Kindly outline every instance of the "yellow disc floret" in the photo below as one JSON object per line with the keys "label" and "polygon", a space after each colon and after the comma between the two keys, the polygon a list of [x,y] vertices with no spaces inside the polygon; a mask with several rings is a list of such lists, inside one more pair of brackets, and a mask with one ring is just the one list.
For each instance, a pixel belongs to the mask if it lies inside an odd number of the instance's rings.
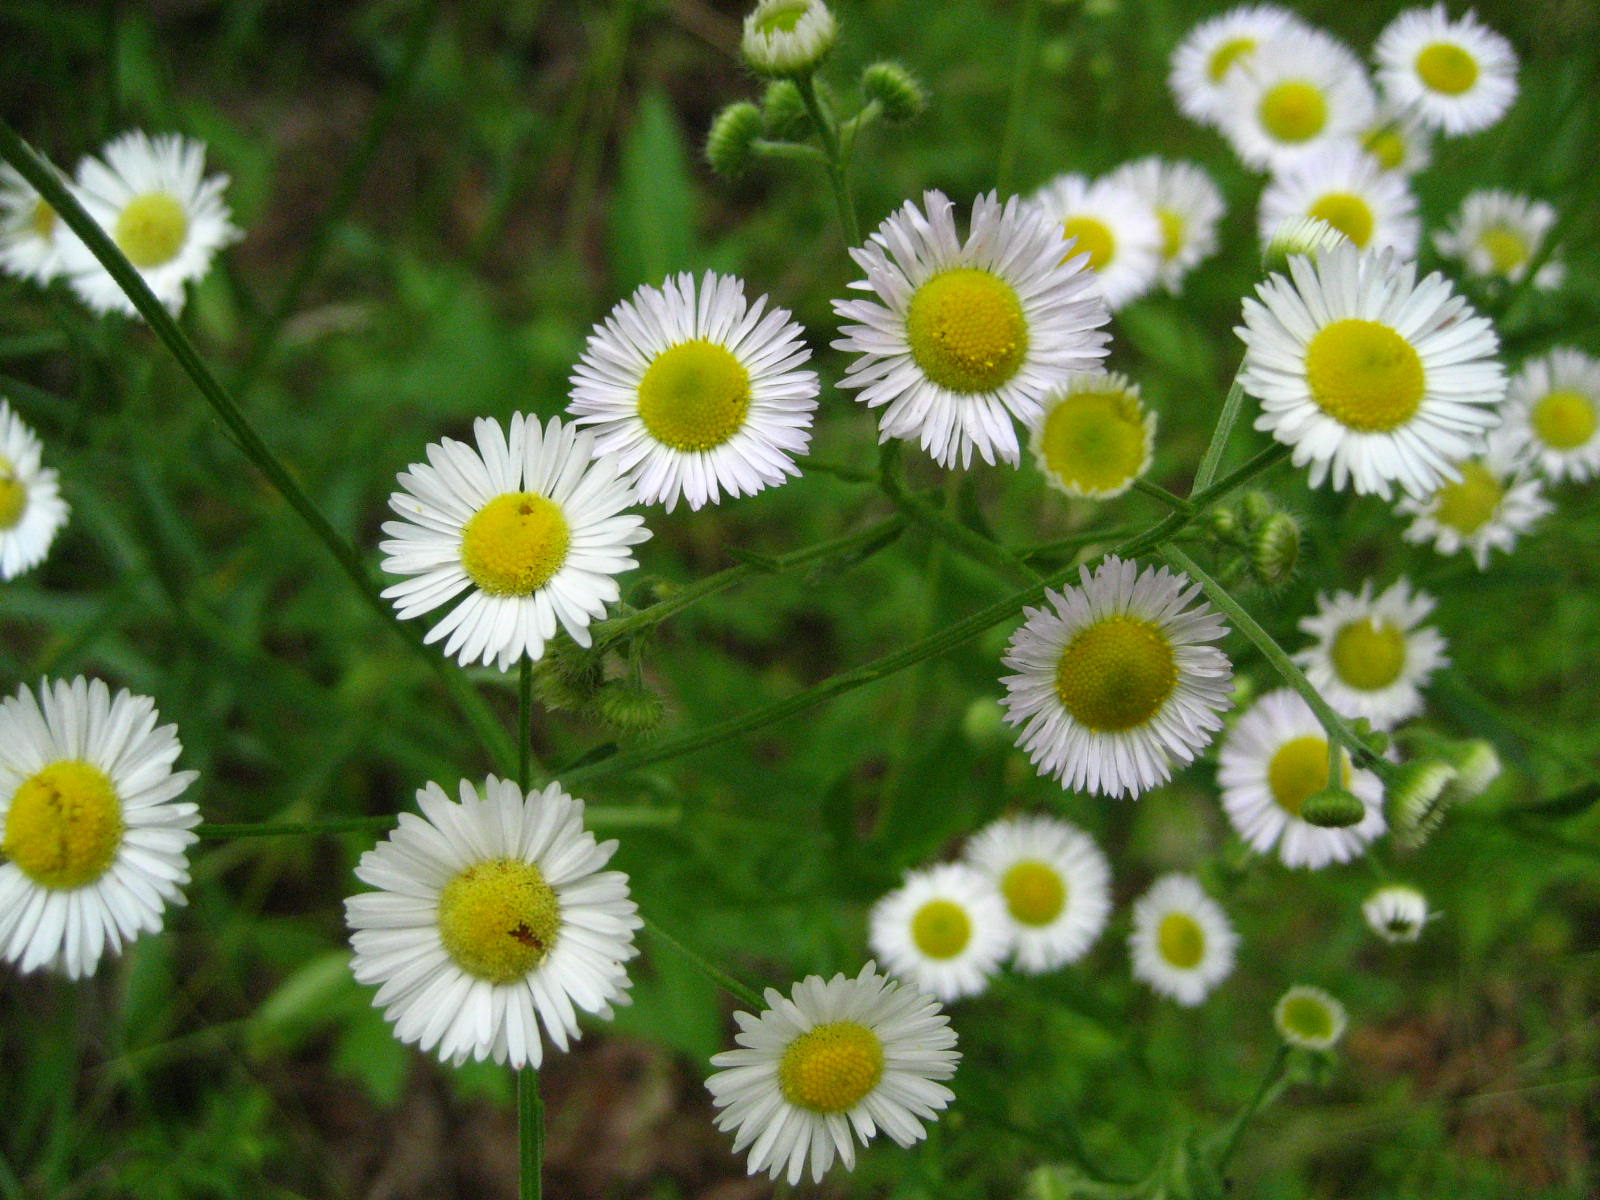
{"label": "yellow disc floret", "polygon": [[933,382],[957,393],[981,393],[999,389],[1013,377],[1028,351],[1028,327],[1018,296],[1008,283],[986,270],[957,268],[934,275],[917,289],[909,304],[906,324],[909,347],[916,363]]}
{"label": "yellow disc floret", "polygon": [[1059,660],[1056,673],[1056,693],[1067,712],[1082,725],[1095,732],[1119,732],[1145,724],[1157,714],[1174,689],[1179,674],[1171,643],[1156,625],[1121,614],[1104,619],[1082,630],[1068,643]]}
{"label": "yellow disc floret", "polygon": [[1162,235],[1161,255],[1164,262],[1173,260],[1184,249],[1187,233],[1186,223],[1182,214],[1172,208],[1158,207],[1157,215]]}
{"label": "yellow disc floret", "polygon": [[1470,90],[1478,80],[1479,68],[1473,56],[1457,44],[1437,41],[1425,47],[1416,56],[1415,67],[1418,77],[1432,91],[1451,96],[1460,95]]}
{"label": "yellow disc floret", "polygon": [[878,1085],[884,1070],[883,1044],[875,1033],[855,1021],[842,1021],[821,1024],[795,1039],[785,1051],[778,1065],[779,1088],[788,1103],[818,1114],[844,1113],[854,1108]]}
{"label": "yellow disc floret", "polygon": [[469,520],[462,534],[461,558],[464,569],[482,591],[497,596],[528,596],[549,582],[565,562],[570,544],[570,528],[561,507],[547,497],[534,493],[505,493],[488,502]]}
{"label": "yellow disc floret", "polygon": [[1165,962],[1174,967],[1186,970],[1196,968],[1204,958],[1206,949],[1206,933],[1196,920],[1186,913],[1173,911],[1164,915],[1158,927],[1157,942],[1158,952]]}
{"label": "yellow disc floret", "polygon": [[1389,621],[1364,617],[1344,625],[1332,639],[1329,654],[1335,672],[1346,685],[1361,690],[1380,690],[1393,684],[1404,669],[1406,658],[1406,640],[1404,632]]}
{"label": "yellow disc floret", "polygon": [[1259,102],[1258,112],[1262,126],[1276,141],[1295,144],[1310,140],[1322,132],[1327,122],[1327,103],[1322,91],[1314,85],[1306,82],[1292,80],[1279,83],[1266,90]]}
{"label": "yellow disc floret", "polygon": [[26,484],[15,476],[13,465],[0,455],[0,530],[12,529],[19,523],[27,508],[28,492]]}
{"label": "yellow disc floret", "polygon": [[1395,125],[1383,125],[1369,132],[1362,140],[1363,147],[1378,163],[1384,171],[1397,171],[1405,162],[1407,154],[1407,141]]}
{"label": "yellow disc floret", "polygon": [[1070,494],[1087,496],[1113,494],[1127,489],[1148,464],[1148,434],[1145,415],[1137,399],[1123,390],[1103,392],[1078,392],[1066,397],[1049,411],[1039,433],[1039,448],[1049,471]]}
{"label": "yellow disc floret", "polygon": [[57,222],[57,215],[54,209],[41,198],[34,205],[29,225],[33,233],[42,240],[49,241],[53,240]]}
{"label": "yellow disc floret", "polygon": [[1256,46],[1255,39],[1248,37],[1238,37],[1222,43],[1213,52],[1207,64],[1207,73],[1211,82],[1220,84],[1231,68],[1243,57],[1253,52]]}
{"label": "yellow disc floret", "polygon": [[1306,378],[1314,401],[1324,413],[1349,428],[1361,432],[1388,432],[1405,424],[1417,411],[1425,393],[1425,375],[1420,356],[1407,340],[1390,327],[1378,322],[1352,318],[1331,322],[1313,337],[1306,351]]}
{"label": "yellow disc floret", "polygon": [[1473,460],[1458,464],[1461,478],[1457,481],[1445,484],[1436,493],[1437,508],[1433,515],[1438,524],[1450,527],[1463,536],[1474,533],[1494,517],[1505,494],[1505,489],[1496,475],[1480,462]]}
{"label": "yellow disc floret", "polygon": [[1007,870],[1001,880],[1001,891],[1013,919],[1021,924],[1031,926],[1047,926],[1057,918],[1065,906],[1067,895],[1066,885],[1059,871],[1041,860],[1020,860]]}
{"label": "yellow disc floret", "polygon": [[788,1],[769,6],[765,11],[758,14],[755,21],[755,29],[764,36],[780,33],[792,33],[812,6],[807,0],[786,0]]}
{"label": "yellow disc floret", "polygon": [[1557,389],[1548,393],[1533,404],[1530,416],[1531,424],[1539,439],[1548,447],[1558,450],[1572,450],[1585,445],[1594,437],[1597,427],[1596,400],[1577,391]]}
{"label": "yellow disc floret", "polygon": [[113,240],[135,267],[148,269],[160,266],[172,260],[181,250],[188,233],[188,216],[178,200],[165,192],[154,192],[135,197],[124,206],[114,225]]}
{"label": "yellow disc floret", "polygon": [[1375,218],[1371,207],[1363,197],[1351,193],[1333,192],[1322,196],[1309,208],[1308,215],[1321,220],[1343,233],[1358,247],[1365,247],[1371,239],[1375,224]]}
{"label": "yellow disc floret", "polygon": [[1088,268],[1095,271],[1102,271],[1115,260],[1116,252],[1116,238],[1110,227],[1104,222],[1096,218],[1082,215],[1067,218],[1063,223],[1063,238],[1075,243],[1062,261],[1084,254],[1088,255]]}
{"label": "yellow disc floret", "polygon": [[[1328,786],[1329,747],[1325,738],[1314,735],[1306,735],[1283,743],[1274,754],[1268,765],[1268,784],[1274,800],[1284,811],[1299,818],[1306,799]],[[1348,784],[1348,769],[1344,773]]]}
{"label": "yellow disc floret", "polygon": [[32,881],[46,888],[71,890],[93,882],[107,871],[121,846],[124,830],[120,799],[108,776],[94,765],[78,760],[63,760],[49,764],[25,780],[12,798],[5,825],[3,851]]}
{"label": "yellow disc floret", "polygon": [[1486,228],[1479,234],[1478,245],[1487,254],[1494,272],[1508,277],[1528,262],[1533,251],[1528,241],[1519,231],[1502,224],[1495,224]]}
{"label": "yellow disc floret", "polygon": [[953,958],[962,952],[970,940],[972,930],[970,918],[963,907],[949,900],[935,899],[927,902],[918,909],[911,922],[911,937],[920,952],[930,958],[941,959]]}
{"label": "yellow disc floret", "polygon": [[447,883],[440,893],[438,919],[441,941],[455,964],[468,974],[500,985],[521,979],[542,962],[555,944],[560,930],[560,907],[558,898],[536,865],[513,858],[488,859],[468,866]]}
{"label": "yellow disc floret", "polygon": [[655,356],[638,387],[638,412],[651,436],[664,445],[685,452],[710,450],[724,443],[743,427],[751,400],[749,372],[729,350],[713,342],[699,339],[677,344]]}
{"label": "yellow disc floret", "polygon": [[1332,1041],[1335,1030],[1333,1015],[1326,1003],[1314,996],[1302,995],[1293,995],[1286,998],[1278,1008],[1278,1016],[1286,1030],[1309,1042],[1320,1043]]}

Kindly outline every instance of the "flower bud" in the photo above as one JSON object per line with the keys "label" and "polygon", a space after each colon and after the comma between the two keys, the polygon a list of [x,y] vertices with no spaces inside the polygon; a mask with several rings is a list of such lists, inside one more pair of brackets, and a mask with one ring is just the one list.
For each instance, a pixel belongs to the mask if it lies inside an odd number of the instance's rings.
{"label": "flower bud", "polygon": [[705,153],[708,162],[716,173],[733,179],[745,172],[751,160],[753,143],[763,134],[763,115],[753,103],[742,101],[725,106],[714,118],[706,140]]}
{"label": "flower bud", "polygon": [[1447,790],[1457,778],[1457,770],[1442,759],[1427,758],[1412,761],[1392,770],[1386,778],[1391,820],[1396,840],[1400,845],[1413,849],[1425,843],[1439,827],[1452,798]]}
{"label": "flower bud", "polygon": [[1365,807],[1360,799],[1346,789],[1338,786],[1328,786],[1306,798],[1299,814],[1304,821],[1321,828],[1345,828],[1358,824],[1365,815]]}
{"label": "flower bud", "polygon": [[1372,893],[1363,904],[1362,912],[1369,926],[1378,937],[1393,944],[1417,941],[1429,916],[1426,899],[1420,891],[1408,885],[1396,884],[1381,887]]}
{"label": "flower bud", "polygon": [[837,30],[835,19],[823,0],[761,0],[744,21],[741,51],[746,62],[756,73],[771,77],[789,77],[809,74],[821,63],[833,45]]}
{"label": "flower bud", "polygon": [[1286,271],[1290,256],[1308,256],[1314,262],[1323,252],[1349,240],[1344,234],[1319,218],[1301,216],[1289,219],[1281,224],[1263,250],[1263,270],[1269,273]]}
{"label": "flower bud", "polygon": [[867,99],[878,103],[886,120],[897,123],[910,121],[921,114],[927,106],[927,93],[920,83],[899,64],[891,62],[878,62],[868,66],[863,73],[861,83],[863,93]]}
{"label": "flower bud", "polygon": [[811,120],[797,85],[791,79],[775,79],[768,84],[761,105],[765,134],[768,138],[781,141],[798,141],[808,136],[811,129]]}
{"label": "flower bud", "polygon": [[1249,553],[1250,570],[1258,582],[1268,587],[1277,587],[1289,579],[1298,561],[1301,542],[1299,523],[1287,513],[1277,512],[1267,517],[1255,530],[1250,542]]}
{"label": "flower bud", "polygon": [[660,695],[650,688],[618,681],[610,681],[596,692],[596,708],[599,716],[607,724],[622,732],[632,734],[646,734],[654,731],[660,724],[664,716],[664,705]]}

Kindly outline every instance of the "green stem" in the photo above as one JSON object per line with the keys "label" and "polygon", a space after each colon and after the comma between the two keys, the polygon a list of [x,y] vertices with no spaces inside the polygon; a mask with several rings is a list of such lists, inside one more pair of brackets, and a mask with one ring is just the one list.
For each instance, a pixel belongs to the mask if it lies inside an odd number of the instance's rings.
{"label": "green stem", "polygon": [[542,1195],[542,1163],[544,1152],[544,1116],[538,1070],[529,1064],[516,1069],[516,1082],[518,1118],[519,1170],[519,1200],[538,1200]]}
{"label": "green stem", "polygon": [[98,259],[201,392],[238,446],[326,548],[366,604],[437,674],[496,762],[510,762],[510,742],[485,703],[440,655],[426,647],[414,630],[402,623],[368,576],[359,555],[326,520],[245,417],[237,403],[216,378],[166,308],[155,297],[139,273],[50,168],[4,120],[0,118],[0,157],[15,167]]}
{"label": "green stem", "polygon": [[1002,200],[1009,194],[1013,169],[1019,148],[1022,122],[1027,108],[1037,54],[1037,44],[1041,5],[1040,0],[1024,0],[1017,37],[1007,112],[996,173],[996,189]]}
{"label": "green stem", "polygon": [[520,659],[518,697],[518,787],[526,795],[530,785],[531,765],[533,660],[525,654]]}
{"label": "green stem", "polygon": [[[398,815],[382,815],[302,822],[204,823],[194,828],[200,838],[215,839],[290,836],[317,836],[361,832],[383,832],[398,825]],[[675,825],[682,818],[679,807],[607,806],[585,806],[585,824],[595,828],[621,828]]]}
{"label": "green stem", "polygon": [[1222,410],[1193,481],[1190,491],[1199,493],[1211,484],[1219,468],[1241,408],[1244,395],[1242,380],[1243,361],[1235,374],[1225,398]]}
{"label": "green stem", "polygon": [[1141,477],[1134,479],[1132,485],[1133,489],[1158,501],[1173,511],[1191,517],[1196,514],[1190,502],[1159,486]]}
{"label": "green stem", "polygon": [[719,987],[745,1004],[757,1015],[767,1007],[763,998],[752,988],[740,982],[718,968],[649,918],[643,918],[644,927],[653,937],[662,941],[683,957],[697,970]]}
{"label": "green stem", "polygon": [[808,113],[816,129],[826,157],[826,171],[834,196],[847,248],[857,247],[861,242],[854,205],[849,194],[845,160],[841,150],[837,129],[830,113],[826,111],[817,94],[813,75],[809,73],[794,79]]}
{"label": "green stem", "polygon": [[1287,446],[1274,442],[1224,478],[1192,494],[1188,500],[1192,513],[1172,512],[1154,526],[1118,546],[1115,551],[1119,556],[1130,558],[1154,549],[1171,539],[1214,502],[1265,471],[1289,455],[1291,449]]}
{"label": "green stem", "polygon": [[880,486],[893,503],[908,517],[966,555],[989,567],[1013,585],[1027,585],[1038,581],[1039,574],[1003,546],[977,533],[939,509],[905,492],[898,469],[900,441],[893,440],[884,445],[880,454]]}
{"label": "green stem", "polygon": [[1225,1175],[1229,1163],[1237,1150],[1249,1121],[1264,1105],[1273,1089],[1282,1079],[1289,1059],[1289,1047],[1287,1043],[1280,1043],[1253,1096],[1233,1119],[1228,1128],[1216,1164],[1217,1175]]}

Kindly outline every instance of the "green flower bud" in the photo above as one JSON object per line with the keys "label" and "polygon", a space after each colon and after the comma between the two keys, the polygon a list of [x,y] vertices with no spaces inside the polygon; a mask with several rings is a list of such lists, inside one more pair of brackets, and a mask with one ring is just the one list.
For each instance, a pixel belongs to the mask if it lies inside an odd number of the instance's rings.
{"label": "green flower bud", "polygon": [[744,21],[741,51],[747,65],[758,74],[771,77],[789,77],[809,74],[821,63],[831,49],[837,32],[836,20],[822,0],[761,0]]}
{"label": "green flower bud", "polygon": [[660,724],[664,716],[664,704],[659,694],[649,688],[613,680],[605,684],[596,694],[596,708],[601,720],[622,732],[632,734],[646,734],[654,731]]}
{"label": "green flower bud", "polygon": [[1241,524],[1239,515],[1233,508],[1211,508],[1206,514],[1204,520],[1206,528],[1212,537],[1222,542],[1231,542],[1238,536]]}
{"label": "green flower bud", "polygon": [[1289,579],[1298,561],[1301,542],[1299,523],[1287,513],[1277,512],[1267,517],[1256,529],[1251,539],[1249,550],[1250,571],[1259,582],[1268,587],[1277,587]]}
{"label": "green flower bud", "polygon": [[912,75],[897,63],[879,62],[870,65],[864,70],[861,81],[862,91],[868,101],[877,101],[886,120],[897,123],[911,121],[926,109],[928,99],[926,91]]}
{"label": "green flower bud", "polygon": [[1266,493],[1254,490],[1244,494],[1240,499],[1239,508],[1240,519],[1247,531],[1252,533],[1275,511],[1273,501]]}
{"label": "green flower bud", "polygon": [[810,134],[811,120],[798,87],[790,78],[770,81],[761,104],[765,133],[768,138],[781,141],[799,141]]}
{"label": "green flower bud", "polygon": [[1306,798],[1300,812],[1301,818],[1313,825],[1324,828],[1343,828],[1357,825],[1365,815],[1365,807],[1360,799],[1346,789],[1336,786],[1328,786]]}
{"label": "green flower bud", "polygon": [[733,179],[745,172],[752,158],[753,143],[762,136],[764,123],[761,111],[753,103],[741,101],[726,106],[714,117],[706,142],[705,153],[708,162],[716,173]]}
{"label": "green flower bud", "polygon": [[1417,848],[1426,842],[1441,825],[1446,811],[1453,798],[1448,791],[1459,775],[1454,767],[1441,759],[1427,758],[1412,761],[1390,771],[1385,779],[1391,814],[1391,822],[1397,843],[1408,848]]}
{"label": "green flower bud", "polygon": [[1314,217],[1296,217],[1283,222],[1264,248],[1262,262],[1264,271],[1269,273],[1286,271],[1289,257],[1299,255],[1309,257],[1314,261],[1326,250],[1349,240],[1344,234],[1326,222]]}

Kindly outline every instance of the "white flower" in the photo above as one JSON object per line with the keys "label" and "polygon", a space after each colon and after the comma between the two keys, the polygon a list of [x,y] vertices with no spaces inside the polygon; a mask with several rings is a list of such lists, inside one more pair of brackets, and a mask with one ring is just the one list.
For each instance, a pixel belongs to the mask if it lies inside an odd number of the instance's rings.
{"label": "white flower", "polygon": [[1274,1024],[1281,1037],[1290,1044],[1301,1048],[1319,1051],[1328,1051],[1341,1039],[1347,1026],[1347,1015],[1343,1005],[1326,991],[1305,985],[1297,985],[1288,989],[1274,1007]]}
{"label": "white flower", "polygon": [[1049,816],[1023,816],[996,821],[976,834],[967,844],[962,856],[990,879],[1003,897],[1015,942],[1014,959],[1017,969],[1030,974],[1046,973],[1082,958],[1101,934],[1110,913],[1110,867],[1105,855],[1087,834],[1067,822]]}
{"label": "white flower", "polygon": [[1232,971],[1238,938],[1223,910],[1206,894],[1194,876],[1174,873],[1159,878],[1134,906],[1133,927],[1129,941],[1133,974],[1159,993],[1189,1007],[1197,1005]]}
{"label": "white flower", "polygon": [[1080,587],[1045,594],[1051,608],[1024,609],[1025,623],[1012,638],[1003,661],[1019,673],[1004,677],[1006,721],[1023,728],[1020,743],[1038,769],[1059,779],[1069,789],[1120,796],[1140,794],[1168,780],[1175,765],[1187,764],[1210,742],[1230,701],[1231,667],[1223,652],[1205,643],[1219,640],[1228,630],[1204,600],[1189,608],[1201,589],[1164,568],[1140,571],[1135,563],[1109,557],[1090,575],[1087,565],[1080,569]]}
{"label": "white flower", "polygon": [[1370,771],[1351,768],[1347,754],[1341,750],[1342,786],[1360,800],[1365,814],[1354,826],[1320,828],[1299,816],[1305,800],[1329,784],[1329,749],[1325,732],[1305,700],[1286,688],[1263,694],[1225,736],[1219,751],[1218,777],[1224,807],[1236,831],[1257,853],[1268,853],[1275,847],[1284,866],[1315,869],[1353,859],[1386,828],[1382,809],[1383,785]]}
{"label": "white flower", "polygon": [[1586,482],[1600,473],[1600,360],[1572,347],[1559,347],[1523,363],[1508,389],[1504,430],[1516,452],[1529,456],[1538,470],[1550,481]]}
{"label": "white flower", "polygon": [[827,981],[812,975],[796,985],[790,999],[770,988],[764,993],[768,1008],[759,1015],[736,1012],[738,1049],[717,1053],[710,1061],[721,1070],[707,1079],[721,1131],[735,1130],[734,1153],[750,1148],[749,1171],[798,1183],[809,1164],[813,1181],[820,1181],[838,1155],[847,1170],[854,1167],[856,1138],[865,1144],[881,1129],[903,1148],[927,1136],[922,1122],[929,1121],[955,1097],[941,1082],[953,1076],[958,1059],[955,1033],[937,1001],[916,988],[881,975],[870,961],[853,980],[840,974]]}
{"label": "white flower", "polygon": [[[1434,234],[1434,245],[1441,255],[1461,263],[1469,274],[1516,284],[1524,279],[1533,260],[1543,252],[1546,238],[1557,221],[1557,211],[1546,202],[1496,189],[1469,192],[1449,227]],[[1547,259],[1533,276],[1533,286],[1546,290],[1558,287],[1566,275],[1562,263]]]}
{"label": "white flower", "polygon": [[916,439],[942,466],[969,465],[974,449],[987,462],[1017,463],[1020,449],[1012,419],[1034,422],[1045,394],[1072,372],[1092,369],[1105,354],[1107,310],[1081,257],[1064,260],[1060,228],[1014,196],[1002,207],[992,193],[974,201],[970,233],[964,241],[957,234],[949,199],[932,190],[924,195],[925,214],[910,200],[851,254],[868,278],[850,286],[873,293],[876,299],[835,300],[838,316],[857,323],[844,325],[834,348],[859,355],[839,386],[861,390],[858,399],[872,408],[883,407],[879,439]]}
{"label": "white flower", "polygon": [[1013,945],[1005,903],[990,878],[966,863],[942,863],[907,873],[899,888],[879,899],[870,915],[869,946],[891,972],[945,1002],[982,993]]}
{"label": "white flower", "polygon": [[790,457],[806,451],[819,387],[815,372],[801,369],[809,359],[800,328],[783,308],[764,310],[766,296],[748,305],[740,279],[708,272],[698,284],[690,274],[675,276],[659,289],[646,285],[620,303],[591,335],[573,375],[570,411],[579,426],[594,426],[596,455],[614,455],[645,503],[663,502],[670,513],[681,494],[692,509],[718,502],[723,491],[734,497],[753,493],[799,473]]}
{"label": "white flower", "polygon": [[48,284],[60,275],[62,247],[71,234],[33,186],[9,164],[0,163],[0,267],[11,274],[43,284]]}
{"label": "white flower", "polygon": [[525,655],[537,660],[559,624],[578,645],[590,646],[589,625],[621,594],[614,576],[637,565],[629,547],[650,537],[639,516],[622,512],[635,501],[632,491],[619,477],[615,458],[594,458],[593,436],[552,418],[543,429],[535,418],[514,414],[508,435],[493,418],[479,418],[474,425],[477,449],[449,438],[427,447],[428,463],[415,463],[397,477],[403,490],[390,495],[390,507],[405,520],[384,523],[383,570],[413,577],[384,590],[403,620],[431,611],[465,591],[467,596],[424,637],[425,643],[448,637],[443,651],[465,665],[494,660],[503,672]]}
{"label": "white flower", "polygon": [[1355,138],[1368,125],[1376,108],[1376,97],[1359,59],[1343,44],[1319,30],[1301,26],[1276,35],[1227,78],[1220,129],[1242,161],[1255,168],[1276,173],[1333,142]]}
{"label": "white flower", "polygon": [[1483,452],[1457,464],[1459,479],[1443,484],[1423,501],[1402,496],[1395,511],[1415,518],[1403,535],[1408,542],[1432,541],[1437,552],[1446,555],[1469,550],[1479,571],[1487,569],[1492,549],[1509,552],[1518,539],[1554,508],[1542,495],[1543,483],[1532,474],[1530,460],[1517,444],[1510,414],[1505,424],[1489,432]]}
{"label": "white flower", "polygon": [[1106,500],[1125,493],[1150,466],[1158,416],[1142,405],[1138,386],[1119,373],[1091,372],[1074,374],[1045,398],[1043,413],[1030,432],[1030,447],[1035,461],[1050,486],[1070,496]]}
{"label": "white flower", "polygon": [[831,49],[837,33],[836,19],[822,0],[761,0],[744,20],[741,52],[747,64],[757,73],[770,76],[788,76],[804,74],[814,69]]}
{"label": "white flower", "polygon": [[1381,170],[1409,177],[1414,176],[1429,165],[1432,159],[1432,132],[1414,108],[1402,108],[1385,99],[1381,100],[1373,116],[1358,136],[1359,145],[1378,163]]}
{"label": "white flower", "polygon": [[1143,195],[1110,175],[1092,183],[1082,175],[1062,174],[1052,179],[1030,198],[1061,231],[1069,261],[1087,254],[1087,267],[1112,313],[1146,293],[1155,282],[1161,263],[1163,229],[1153,204]]}
{"label": "white flower", "polygon": [[1343,244],[1324,251],[1315,262],[1296,256],[1289,260],[1289,278],[1274,274],[1257,287],[1257,299],[1244,299],[1244,327],[1235,330],[1247,345],[1242,377],[1245,389],[1263,403],[1254,426],[1293,448],[1294,465],[1310,465],[1310,483],[1316,487],[1331,475],[1333,487],[1388,497],[1395,482],[1412,495],[1425,496],[1456,474],[1453,464],[1478,450],[1483,432],[1499,423],[1506,379],[1497,358],[1498,340],[1488,320],[1474,313],[1438,272],[1417,283],[1414,263],[1397,263],[1391,252],[1370,253]]}
{"label": "white flower", "polygon": [[10,407],[8,401],[0,397],[0,580],[11,580],[42,561],[69,514],[69,505],[60,497],[57,471],[42,466],[40,441]]}
{"label": "white flower", "polygon": [[1181,40],[1172,55],[1169,84],[1180,110],[1198,124],[1219,126],[1230,102],[1224,83],[1236,69],[1253,58],[1261,46],[1287,30],[1306,28],[1299,18],[1287,10],[1272,4],[1245,4],[1196,24]]}
{"label": "white flower", "polygon": [[[116,138],[102,150],[103,160],[88,156],[79,165],[76,178],[76,197],[141,275],[157,299],[174,312],[183,306],[185,285],[206,275],[216,252],[243,236],[232,224],[222,194],[229,180],[223,175],[204,177],[204,145],[173,134],[152,138],[136,130]],[[83,301],[96,311],[135,314],[133,303],[84,244],[74,238],[62,242],[63,268]]]}
{"label": "white flower", "polygon": [[1363,915],[1372,931],[1383,940],[1392,944],[1415,942],[1420,938],[1424,926],[1430,918],[1426,899],[1420,891],[1408,885],[1396,884],[1377,888],[1362,905]]}
{"label": "white flower", "polygon": [[1214,253],[1217,245],[1216,228],[1226,208],[1220,190],[1203,169],[1188,161],[1170,161],[1152,156],[1124,164],[1106,177],[1140,195],[1155,210],[1162,236],[1157,280],[1168,292],[1177,292],[1184,278],[1196,265]]}
{"label": "white flower", "polygon": [[1261,195],[1258,226],[1262,242],[1269,242],[1286,221],[1296,217],[1310,217],[1322,220],[1344,234],[1356,247],[1376,249],[1392,247],[1400,258],[1415,258],[1420,234],[1415,200],[1401,174],[1381,171],[1376,159],[1353,142],[1338,142],[1301,159],[1270,180]]}
{"label": "white flower", "polygon": [[0,703],[0,824],[4,862],[0,862],[0,955],[27,973],[44,966],[77,979],[93,972],[104,952],[115,953],[142,933],[159,931],[165,906],[185,904],[181,890],[189,881],[187,854],[200,815],[195,804],[176,800],[196,777],[196,772],[171,770],[181,750],[174,725],[159,726],[153,700],[77,676],[72,682],[44,680],[35,696],[26,686]]}
{"label": "white flower", "polygon": [[612,1005],[628,1003],[625,963],[637,953],[633,935],[641,924],[623,872],[602,870],[618,847],[615,841],[600,843],[583,826],[584,805],[554,783],[525,795],[514,783],[489,776],[480,790],[463,779],[457,804],[432,782],[416,793],[422,816],[404,812],[387,839],[362,855],[355,874],[376,890],[345,899],[356,980],[380,986],[375,999],[398,1038],[457,1066],[469,1058],[538,1067],[544,1055],[538,1027],[560,1051],[579,1036],[577,1010],[611,1019]]}
{"label": "white flower", "polygon": [[1499,120],[1516,97],[1516,56],[1508,40],[1480,23],[1471,11],[1452,22],[1443,3],[1436,3],[1431,9],[1412,8],[1397,15],[1377,38],[1373,51],[1379,83],[1388,99],[1399,107],[1414,109],[1426,122],[1452,136],[1483,130]]}
{"label": "white flower", "polygon": [[1434,608],[1434,598],[1418,590],[1413,596],[1404,577],[1374,597],[1371,579],[1364,581],[1358,594],[1340,591],[1330,598],[1319,594],[1317,615],[1301,619],[1298,628],[1318,639],[1314,645],[1295,654],[1295,662],[1305,670],[1310,684],[1343,716],[1367,719],[1375,728],[1388,729],[1423,710],[1421,688],[1426,686],[1434,671],[1449,662],[1441,634],[1422,623]]}

